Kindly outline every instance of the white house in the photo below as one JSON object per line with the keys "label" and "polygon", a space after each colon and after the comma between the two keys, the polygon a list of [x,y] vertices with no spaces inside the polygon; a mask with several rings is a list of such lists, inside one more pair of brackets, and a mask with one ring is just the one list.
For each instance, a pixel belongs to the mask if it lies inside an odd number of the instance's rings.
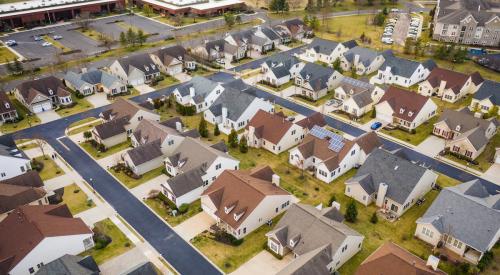
{"label": "white house", "polygon": [[341,110],[346,113],[355,118],[358,118],[362,116],[373,109],[374,104],[378,103],[386,91],[375,85],[359,80],[348,77],[343,77],[335,91],[334,97],[342,102]]}
{"label": "white house", "polygon": [[350,50],[342,43],[324,39],[318,38],[314,38],[312,42],[307,46],[304,52],[298,55],[299,58],[307,62],[322,62],[327,64],[331,64],[343,55],[346,51]]}
{"label": "white house", "polygon": [[420,94],[391,86],[385,93],[376,106],[375,104],[376,114],[376,118],[381,121],[393,124],[405,130],[412,131],[426,121],[436,115],[437,111],[437,105],[433,102],[431,98],[420,95]]}
{"label": "white house", "polygon": [[172,154],[165,159],[166,172],[171,176],[166,182],[161,184],[163,193],[174,203],[178,206],[191,203],[196,200],[199,199],[204,190],[210,186],[224,170],[237,170],[240,162],[229,155],[222,144],[217,144],[210,146],[197,139],[186,137]]}
{"label": "white house", "polygon": [[418,93],[425,96],[436,96],[445,101],[453,103],[467,95],[475,93],[479,88],[484,80],[478,72],[469,75],[447,69],[439,68],[434,68],[427,79],[419,84]]}
{"label": "white house", "polygon": [[473,96],[472,100],[470,104],[469,109],[475,111],[488,114],[490,113],[494,114],[495,112],[500,116],[500,83],[489,80],[485,80],[477,92]]}
{"label": "white house", "polygon": [[20,102],[34,114],[55,109],[59,106],[68,106],[73,104],[71,93],[67,89],[61,80],[53,76],[49,76],[47,77],[26,81],[18,85],[14,90],[14,94],[16,98]]}
{"label": "white house", "polygon": [[74,219],[66,205],[39,205],[37,206],[22,206],[18,208],[0,223],[0,242],[2,246],[0,253],[0,262],[3,274],[22,275],[34,274],[40,267],[66,254],[77,255],[93,247],[94,243],[92,238],[93,233],[87,225],[79,218]]}
{"label": "white house", "polygon": [[325,129],[315,126],[298,146],[290,150],[289,159],[289,163],[303,170],[311,169],[314,173],[314,176],[324,182],[329,183],[352,168],[363,163],[373,149],[381,146],[380,141],[375,133],[371,132],[360,136],[351,141],[344,138]]}
{"label": "white house", "polygon": [[354,199],[366,206],[375,201],[377,207],[381,208],[383,212],[390,212],[398,218],[420,199],[424,197],[435,185],[438,175],[432,171],[413,163],[407,159],[403,152],[399,151],[395,152],[390,152],[383,149],[375,149],[368,157],[364,163],[358,170],[355,176],[345,182],[345,195]]}
{"label": "white house", "polygon": [[116,76],[122,81],[130,85],[136,85],[147,84],[151,82],[156,78],[160,76],[160,70],[151,57],[149,53],[144,53],[126,57],[121,58],[115,61],[110,65],[109,70],[111,74]]}
{"label": "white house", "polygon": [[295,76],[294,83],[295,85],[294,94],[303,97],[308,98],[315,101],[321,98],[327,94],[331,90],[337,86],[343,76],[339,72],[329,68],[319,65],[315,63],[306,63]]}
{"label": "white house", "polygon": [[125,83],[120,80],[116,77],[104,71],[100,70],[82,70],[82,73],[76,73],[69,70],[64,77],[64,82],[66,86],[75,91],[85,96],[87,96],[99,92],[103,92],[107,94],[112,96],[127,92],[127,87]]}
{"label": "white house", "polygon": [[179,45],[174,46],[166,47],[160,49],[152,54],[151,53],[151,58],[155,64],[159,67],[161,72],[165,74],[173,76],[183,72],[184,69],[190,71],[196,69],[196,63],[192,57],[188,54],[185,48]]}
{"label": "white house", "polygon": [[261,65],[261,81],[271,86],[278,87],[287,83],[292,80],[302,68],[306,64],[299,62],[298,58],[285,54],[277,54],[267,59]]}
{"label": "white house", "polygon": [[311,28],[305,24],[302,20],[298,19],[291,19],[282,22],[276,25],[273,29],[279,28],[282,30],[286,31],[286,34],[290,36],[291,39],[300,40],[311,37],[313,34],[313,32]]}
{"label": "white house", "polygon": [[347,50],[340,58],[341,62],[341,66],[344,71],[350,71],[354,68],[357,75],[368,75],[378,70],[385,60],[384,56],[382,54],[370,49],[358,46],[352,48]]}
{"label": "white house", "polygon": [[196,109],[196,113],[202,112],[208,109],[216,100],[221,94],[224,89],[224,87],[219,83],[204,77],[196,76],[187,82],[180,85],[172,92],[175,97],[177,103],[186,106],[194,106]]}
{"label": "white house", "polygon": [[248,234],[271,220],[276,216],[288,209],[294,198],[290,193],[279,187],[280,181],[280,177],[273,172],[269,166],[258,167],[250,171],[234,171],[228,170],[224,171],[212,185],[208,189],[204,191],[201,200],[202,209],[217,222],[218,227],[224,230],[238,239],[244,238]]}
{"label": "white house", "polygon": [[31,170],[31,162],[30,158],[25,155],[22,151],[18,149],[12,137],[0,139],[0,180],[4,180],[18,176],[25,173],[29,170]]}

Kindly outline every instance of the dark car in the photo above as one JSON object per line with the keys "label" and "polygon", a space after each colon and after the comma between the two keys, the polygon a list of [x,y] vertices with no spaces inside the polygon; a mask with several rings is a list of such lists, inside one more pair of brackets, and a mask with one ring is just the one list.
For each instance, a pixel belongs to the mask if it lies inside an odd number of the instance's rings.
{"label": "dark car", "polygon": [[369,127],[373,130],[376,130],[380,128],[382,125],[382,123],[380,122],[375,122]]}

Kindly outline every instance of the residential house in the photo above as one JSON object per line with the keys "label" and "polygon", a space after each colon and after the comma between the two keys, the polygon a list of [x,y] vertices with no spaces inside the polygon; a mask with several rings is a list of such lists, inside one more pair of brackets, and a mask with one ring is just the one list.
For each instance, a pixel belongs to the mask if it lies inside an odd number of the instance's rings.
{"label": "residential house", "polygon": [[376,134],[372,132],[364,134],[352,140],[348,140],[339,135],[317,126],[315,126],[298,146],[290,150],[289,159],[289,163],[303,170],[308,170],[313,171],[315,177],[324,182],[329,183],[354,167],[362,164],[373,149],[382,145]]}
{"label": "residential house", "polygon": [[110,72],[121,80],[129,85],[138,85],[151,83],[154,79],[160,76],[160,70],[151,57],[149,53],[143,53],[121,58],[116,60],[111,64],[109,68]]}
{"label": "residential house", "polygon": [[289,34],[292,39],[298,40],[302,40],[303,38],[307,38],[313,36],[313,32],[311,28],[306,25],[302,20],[298,19],[290,19],[278,24],[274,28],[278,27],[285,31]]}
{"label": "residential house", "polygon": [[66,254],[48,263],[46,263],[41,267],[38,270],[35,274],[38,275],[51,275],[55,274],[76,275],[97,275],[101,274],[100,270],[98,266],[93,257],[89,255],[84,257]]}
{"label": "residential house", "polygon": [[385,92],[382,88],[364,81],[348,77],[343,77],[340,82],[339,86],[335,90],[334,98],[335,98],[343,102],[340,110],[355,118],[359,118],[373,109],[374,104],[377,104]]}
{"label": "residential house", "polygon": [[341,66],[344,71],[350,71],[354,69],[357,75],[368,75],[378,70],[385,60],[382,54],[370,49],[359,46],[354,46],[356,47],[351,48],[344,52],[341,56]]}
{"label": "residential house", "polygon": [[498,191],[485,186],[480,180],[476,179],[451,187],[447,187],[442,190],[423,216],[416,220],[417,225],[415,233],[416,237],[436,247],[440,247],[450,251],[455,255],[461,256],[465,260],[474,264],[478,263],[486,252],[491,250],[496,243],[498,243],[500,236],[500,195]]}
{"label": "residential house", "polygon": [[181,73],[185,70],[191,71],[196,69],[196,63],[192,57],[188,53],[185,48],[179,45],[174,45],[176,46],[164,47],[150,55],[155,64],[159,67],[161,72],[172,76]]}
{"label": "residential house", "polygon": [[310,205],[298,203],[299,204],[293,204],[276,225],[273,230],[266,234],[268,239],[267,245],[276,255],[284,256],[289,253],[294,254],[294,259],[277,274],[283,275],[288,274],[299,274],[322,275],[331,274],[338,270],[341,266],[361,250],[364,236],[349,227],[343,223],[343,216],[339,211],[340,205],[336,204],[332,207],[322,208],[316,208]]}
{"label": "residential house", "polygon": [[306,63],[297,74],[294,79],[295,89],[295,94],[315,101],[319,99],[324,96],[338,84],[340,80],[343,76],[338,72],[331,68],[329,68],[313,63]]}
{"label": "residential house", "polygon": [[379,120],[393,124],[407,131],[412,131],[416,128],[437,114],[437,105],[433,102],[431,98],[423,96],[417,93],[392,86],[386,90],[384,96],[380,99],[379,103],[375,105],[376,117]]}
{"label": "residential house", "polygon": [[407,88],[425,80],[430,74],[433,69],[437,67],[434,61],[430,59],[422,63],[412,60],[402,58],[395,56],[391,50],[388,50],[382,53],[384,61],[378,70],[377,74],[370,79],[370,83],[379,84],[395,84]]}
{"label": "residential house", "polygon": [[126,99],[119,98],[114,102],[108,108],[99,115],[105,122],[102,124],[95,126],[92,131],[93,137],[98,143],[103,144],[107,149],[115,145],[125,142],[132,133],[143,119],[158,121],[160,120],[160,115],[131,101]]}
{"label": "residential house", "polygon": [[184,106],[195,106],[197,113],[203,112],[209,108],[221,94],[225,88],[221,84],[217,82],[207,78],[199,76],[195,76],[190,80],[176,87],[172,93],[176,100],[176,102]]}
{"label": "residential house", "polygon": [[305,64],[301,63],[296,57],[285,54],[277,54],[272,56],[265,60],[261,65],[261,81],[271,86],[278,87],[287,83],[293,79]]}
{"label": "residential house", "polygon": [[12,136],[2,136],[0,139],[0,180],[4,180],[12,178],[25,173],[29,170],[31,170],[31,161],[29,157],[25,155],[23,151],[19,150],[14,141]]}
{"label": "residential house", "polygon": [[216,62],[223,65],[226,61],[229,62],[236,61],[246,57],[247,49],[245,44],[240,47],[231,44],[224,39],[219,39],[217,40],[206,41],[201,45],[194,48],[193,53],[200,58],[209,62]]}
{"label": "residential house", "polygon": [[500,116],[500,83],[489,80],[485,80],[481,86],[478,90],[473,96],[472,100],[470,104],[469,109],[479,112],[488,114],[495,115],[495,113]]}
{"label": "residential house", "polygon": [[419,84],[418,93],[425,96],[436,96],[445,101],[453,103],[467,95],[473,94],[477,91],[484,80],[478,72],[471,74],[466,74],[442,68],[434,68],[428,78],[423,82]]}
{"label": "residential house", "polygon": [[283,25],[274,25],[276,26],[272,26],[272,29],[275,33],[279,35],[280,39],[280,44],[290,44],[288,43],[292,42],[292,38],[291,34],[287,28]]}
{"label": "residential house", "polygon": [[0,91],[0,125],[6,122],[11,122],[15,121],[19,118],[17,110],[15,106],[11,101],[5,92]]}
{"label": "residential house", "polygon": [[61,80],[53,76],[49,76],[43,78],[26,81],[20,84],[15,88],[14,93],[19,102],[23,104],[31,113],[38,113],[55,109],[58,105],[67,106],[73,104],[71,93],[66,88]]}
{"label": "residential house", "polygon": [[476,159],[484,150],[488,142],[497,132],[498,123],[497,119],[487,120],[475,117],[466,107],[465,109],[458,111],[447,109],[444,110],[439,119],[434,125],[433,132],[434,135],[444,138],[446,140],[445,147],[447,149],[451,152],[465,157],[469,159]]}
{"label": "residential house", "polygon": [[243,238],[250,233],[268,222],[281,213],[287,210],[290,204],[295,199],[292,195],[280,187],[280,177],[274,173],[269,166],[261,166],[248,171],[237,171],[227,170],[222,173],[208,189],[204,191],[201,200],[202,210],[216,221],[219,228],[239,239]]}
{"label": "residential house", "polygon": [[231,34],[226,34],[225,40],[230,44],[234,46],[245,50],[245,57],[247,53],[253,57],[258,57],[263,54],[274,49],[280,41],[279,37],[270,27],[264,27],[258,26],[251,29],[241,31]]}
{"label": "residential house", "polygon": [[22,205],[37,205],[48,204],[47,193],[44,189],[44,185],[37,171],[32,170],[12,178],[0,181],[0,221],[4,219],[11,211]]}
{"label": "residential house", "polygon": [[297,56],[307,62],[322,62],[330,65],[342,56],[345,52],[349,50],[343,43],[323,39],[319,38],[314,38],[312,42],[306,47],[304,52]]}
{"label": "residential house", "polygon": [[375,201],[377,207],[381,208],[383,213],[388,212],[399,218],[403,214],[420,199],[424,197],[434,186],[438,176],[435,172],[413,163],[408,159],[401,150],[390,152],[383,149],[374,149],[367,158],[363,165],[359,168],[355,176],[346,181],[345,195],[354,199],[366,206]]}
{"label": "residential house", "polygon": [[235,83],[225,86],[223,93],[215,101],[209,109],[204,112],[204,117],[206,121],[212,124],[217,124],[221,132],[229,135],[232,129],[238,131],[245,128],[254,115],[259,111],[274,112],[274,105],[269,101],[259,97],[257,97],[254,88],[248,86],[240,80],[235,80],[243,84],[244,90],[231,87]]}
{"label": "residential house", "polygon": [[221,144],[215,144],[210,146],[197,139],[186,137],[173,153],[165,159],[166,172],[172,177],[162,184],[162,192],[174,203],[178,206],[191,203],[196,200],[199,199],[204,190],[210,186],[224,170],[237,170],[239,167],[239,161],[232,157],[227,152],[227,148]]}
{"label": "residential house", "polygon": [[362,262],[356,271],[354,275],[368,275],[375,274],[396,275],[405,274],[440,275],[445,275],[448,274],[437,268],[440,259],[432,255],[431,254],[426,262],[425,260],[392,242],[387,242],[380,246]]}
{"label": "residential house", "polygon": [[83,70],[82,73],[76,73],[71,71],[67,72],[64,78],[64,82],[67,87],[82,95],[87,96],[93,94],[97,92],[103,92],[111,96],[114,96],[123,93],[127,92],[127,85],[115,76],[101,70]]}
{"label": "residential house", "polygon": [[0,273],[5,274],[18,275],[33,274],[45,264],[49,263],[66,254],[76,255],[90,249],[94,246],[92,230],[79,218],[74,219],[66,205],[40,205],[36,206],[21,206],[16,209],[2,221],[0,223],[0,242],[3,246],[0,250]]}

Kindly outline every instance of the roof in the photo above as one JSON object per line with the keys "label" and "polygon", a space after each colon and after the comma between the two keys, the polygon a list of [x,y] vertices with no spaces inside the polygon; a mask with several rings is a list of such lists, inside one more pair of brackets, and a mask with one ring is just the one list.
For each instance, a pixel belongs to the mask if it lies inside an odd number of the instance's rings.
{"label": "roof", "polygon": [[163,156],[163,153],[161,149],[161,139],[157,139],[152,141],[138,146],[134,148],[127,151],[126,153],[130,158],[134,165],[137,166],[145,163],[152,160]]}
{"label": "roof", "polygon": [[95,85],[100,84],[105,87],[110,87],[117,83],[124,85],[117,77],[106,72],[101,70],[97,70],[93,69],[95,70],[91,70],[79,74],[71,71],[68,71],[64,77],[65,81],[69,82],[75,87],[79,89],[86,84],[91,85]]}
{"label": "roof", "polygon": [[5,92],[0,91],[0,114],[13,111],[17,111],[15,107],[10,100]]}
{"label": "roof", "polygon": [[355,61],[355,56],[358,56],[359,60],[358,62],[362,63],[366,68],[368,66],[381,54],[377,52],[368,48],[365,48],[360,46],[356,46],[352,48],[351,48],[346,52],[344,53],[344,57],[351,63]]}
{"label": "roof", "polygon": [[440,270],[435,270],[428,266],[425,261],[401,247],[391,242],[386,242],[378,248],[363,261],[356,271],[355,275],[370,275],[374,274],[395,275],[405,274],[406,275],[445,275],[446,273]]}
{"label": "roof", "polygon": [[387,184],[388,188],[386,196],[400,204],[404,204],[406,200],[424,175],[428,170],[386,150],[377,148],[370,153],[362,166],[358,170],[355,176],[348,180],[345,184],[359,183],[362,188],[370,195],[377,192],[381,183]]}
{"label": "roof", "polygon": [[326,275],[331,274],[330,270],[328,267],[332,260],[331,259],[330,248],[328,245],[318,248],[307,253],[295,259],[276,274],[279,275],[291,275],[289,274],[298,275]]}
{"label": "roof", "polygon": [[182,127],[182,122],[180,118],[176,117],[163,122],[159,122],[147,119],[143,119],[138,125],[134,131],[133,135],[138,142],[142,144],[158,140],[162,143],[169,135],[181,135],[176,128],[176,123],[181,123]]}
{"label": "roof", "polygon": [[61,96],[69,96],[70,92],[66,90],[66,88],[61,80],[53,76],[50,76],[42,78],[33,80],[26,81],[20,84],[16,87],[23,98],[30,105],[35,98],[35,97],[40,94],[46,97],[51,97],[56,95]]}
{"label": "roof", "polygon": [[275,40],[280,39],[280,36],[271,28],[266,26],[262,26],[261,29],[262,33],[269,39],[271,40]]}
{"label": "roof", "polygon": [[114,119],[104,123],[97,125],[94,127],[94,131],[98,134],[101,139],[106,139],[126,132],[125,125],[128,124],[128,119],[125,117],[121,117],[123,118]]}
{"label": "roof", "polygon": [[489,80],[485,80],[481,86],[478,90],[473,96],[474,99],[481,100],[488,99],[495,105],[500,106],[500,83]]}
{"label": "roof", "polygon": [[451,89],[457,95],[470,77],[475,85],[479,85],[484,81],[478,72],[472,73],[474,74],[469,75],[454,71],[442,68],[434,68],[428,77],[427,80],[433,88],[439,87],[442,81],[446,82],[445,89]]}
{"label": "roof", "polygon": [[154,53],[161,61],[164,65],[170,65],[170,64],[174,58],[180,61],[190,60],[192,59],[187,53],[186,49],[183,47],[179,45],[173,45],[175,46],[166,47],[162,48],[155,52]]}
{"label": "roof", "polygon": [[160,72],[159,68],[155,64],[148,53],[141,53],[143,54],[138,54],[131,56],[121,58],[117,60],[120,65],[124,70],[127,75],[135,68],[147,75],[158,73]]}
{"label": "roof", "polygon": [[135,115],[140,110],[151,113],[155,113],[155,112],[144,107],[143,107],[136,103],[127,99],[124,99],[119,97],[116,101],[111,104],[106,110],[101,113],[102,117],[106,120],[121,118],[123,117],[127,119],[127,121]]}
{"label": "roof", "polygon": [[447,187],[442,190],[423,216],[415,221],[418,223],[431,224],[441,233],[449,234],[477,250],[482,252],[486,252],[491,242],[495,241],[495,235],[500,229],[500,194],[488,190],[484,184],[479,180],[472,180],[453,187]]}
{"label": "roof", "polygon": [[383,102],[387,102],[393,110],[393,116],[402,119],[406,121],[412,122],[418,115],[426,103],[430,100],[434,104],[431,99],[427,97],[414,92],[392,86],[390,86],[386,91],[384,95],[380,100],[378,104],[380,104]]}
{"label": "roof", "polygon": [[[270,181],[264,180],[259,177],[254,176],[254,172],[264,168],[259,167],[251,171],[233,170],[226,170],[220,174],[218,178],[204,191],[203,196],[208,196],[217,209],[214,214],[234,229],[238,228],[246,218],[250,216],[255,208],[268,196],[283,195],[287,195],[291,196],[288,192],[284,190]],[[242,215],[239,219],[235,220],[235,215]],[[226,213],[226,208],[232,209]]]}
{"label": "roof", "polygon": [[438,66],[430,59],[422,63],[417,61],[402,58],[395,56],[391,50],[387,50],[382,53],[385,60],[379,70],[385,71],[388,66],[392,74],[408,78],[410,78],[418,68],[421,65],[431,71]]}
{"label": "roof", "polygon": [[278,144],[284,136],[293,125],[293,123],[289,121],[283,115],[269,113],[262,110],[259,110],[250,121],[247,125],[246,129],[253,127],[255,131],[254,135],[260,139],[264,139],[274,144]]}
{"label": "roof", "polygon": [[41,187],[45,186],[37,171],[33,170],[29,170],[23,174],[7,179],[0,181],[0,184],[6,184],[19,186],[28,187]]}
{"label": "roof", "polygon": [[304,118],[297,122],[295,123],[298,125],[304,128],[306,128],[310,130],[315,126],[323,127],[326,126],[326,122],[324,116],[324,115],[319,112],[315,112],[310,115]]}
{"label": "roof", "polygon": [[295,56],[293,56],[286,54],[277,54],[265,60],[265,62],[269,68],[277,78],[281,78],[285,76],[290,75],[290,70],[292,66],[300,62],[299,61]]}
{"label": "roof", "polygon": [[203,101],[219,84],[219,83],[207,78],[199,76],[195,76],[190,80],[178,86],[176,89],[182,97],[189,96],[192,90],[194,94],[193,99],[195,103],[199,103]]}
{"label": "roof", "polygon": [[311,87],[314,91],[319,91],[323,89],[328,88],[328,79],[334,74],[335,70],[331,68],[322,66],[315,63],[306,63],[305,65],[299,73],[304,80],[304,81],[309,83]]}
{"label": "roof", "polygon": [[351,40],[343,42],[342,43],[344,46],[345,47],[349,49],[353,48],[357,46],[358,46],[358,45],[355,39]]}
{"label": "roof", "polygon": [[373,103],[372,93],[376,86],[367,82],[360,80],[348,77],[343,77],[340,82],[339,86],[353,99],[357,106],[361,108]]}
{"label": "roof", "polygon": [[44,197],[46,193],[43,188],[32,187],[15,185],[0,183],[0,213],[5,213],[10,211],[16,208],[16,207],[32,203]]}
{"label": "roof", "polygon": [[46,205],[42,206],[21,206],[16,209],[0,223],[0,242],[2,245],[0,248],[0,273],[6,274],[13,268],[45,238],[52,237],[86,234],[92,235],[92,231],[87,226],[80,218],[73,218],[67,206],[65,205]]}
{"label": "roof", "polygon": [[340,43],[334,41],[322,39],[320,38],[314,38],[312,42],[308,45],[307,49],[312,49],[317,53],[328,55],[332,54],[333,51],[337,48]]}
{"label": "roof", "polygon": [[459,0],[457,1],[443,0],[438,3],[439,5],[438,13],[436,13],[437,18],[438,22],[448,24],[454,24],[459,25],[461,21],[468,16],[472,16],[478,22],[478,26],[484,26],[487,21],[491,20],[495,16],[500,16],[500,12],[498,12],[499,4],[493,1],[481,0]]}
{"label": "roof", "polygon": [[98,266],[93,257],[89,255],[84,257],[66,254],[48,263],[46,263],[41,267],[40,267],[36,273],[36,275],[96,275],[100,274],[100,270]]}
{"label": "roof", "polygon": [[474,148],[478,151],[482,148],[488,143],[488,139],[486,137],[484,129],[479,128],[475,128],[456,137],[454,140],[460,140],[458,139],[466,138],[471,143]]}
{"label": "roof", "polygon": [[128,270],[121,274],[123,275],[156,275],[158,274],[154,265],[150,262],[146,262],[137,265],[129,270]]}
{"label": "roof", "polygon": [[27,161],[31,161],[30,160],[23,151],[19,150],[12,136],[13,135],[2,135],[4,136],[0,136],[0,155],[10,157],[24,159]]}
{"label": "roof", "polygon": [[438,120],[435,124],[442,123],[446,124],[448,128],[459,133],[464,133],[472,129],[479,127],[486,130],[492,122],[484,119],[475,117],[473,114],[467,111],[460,111],[449,109],[444,109]]}
{"label": "roof", "polygon": [[222,93],[215,101],[209,109],[213,114],[217,117],[222,115],[222,109],[225,108],[227,109],[227,118],[233,121],[237,121],[245,111],[249,108],[251,104],[257,97],[245,91],[239,90],[230,87],[226,87]]}

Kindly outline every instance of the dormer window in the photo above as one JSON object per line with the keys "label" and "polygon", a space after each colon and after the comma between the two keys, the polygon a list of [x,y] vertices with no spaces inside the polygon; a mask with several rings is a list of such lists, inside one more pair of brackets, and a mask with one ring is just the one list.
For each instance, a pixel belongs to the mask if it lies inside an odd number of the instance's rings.
{"label": "dormer window", "polygon": [[233,216],[234,220],[237,221],[244,215],[245,211],[241,211],[240,213],[235,213]]}
{"label": "dormer window", "polygon": [[412,117],[413,113],[411,110],[408,114],[409,117]]}
{"label": "dormer window", "polygon": [[155,69],[155,65],[153,63],[151,66],[153,70]]}
{"label": "dormer window", "polygon": [[404,108],[400,108],[400,114],[403,114],[405,110]]}
{"label": "dormer window", "polygon": [[460,131],[461,130],[461,126],[459,125],[457,125],[455,129],[456,131]]}
{"label": "dormer window", "polygon": [[145,69],[148,73],[149,71],[149,67],[146,66]]}
{"label": "dormer window", "polygon": [[230,205],[224,207],[224,212],[227,214],[229,214],[234,208],[236,204],[237,203],[234,203]]}
{"label": "dormer window", "polygon": [[50,95],[53,95],[53,90],[49,88],[48,91]]}

